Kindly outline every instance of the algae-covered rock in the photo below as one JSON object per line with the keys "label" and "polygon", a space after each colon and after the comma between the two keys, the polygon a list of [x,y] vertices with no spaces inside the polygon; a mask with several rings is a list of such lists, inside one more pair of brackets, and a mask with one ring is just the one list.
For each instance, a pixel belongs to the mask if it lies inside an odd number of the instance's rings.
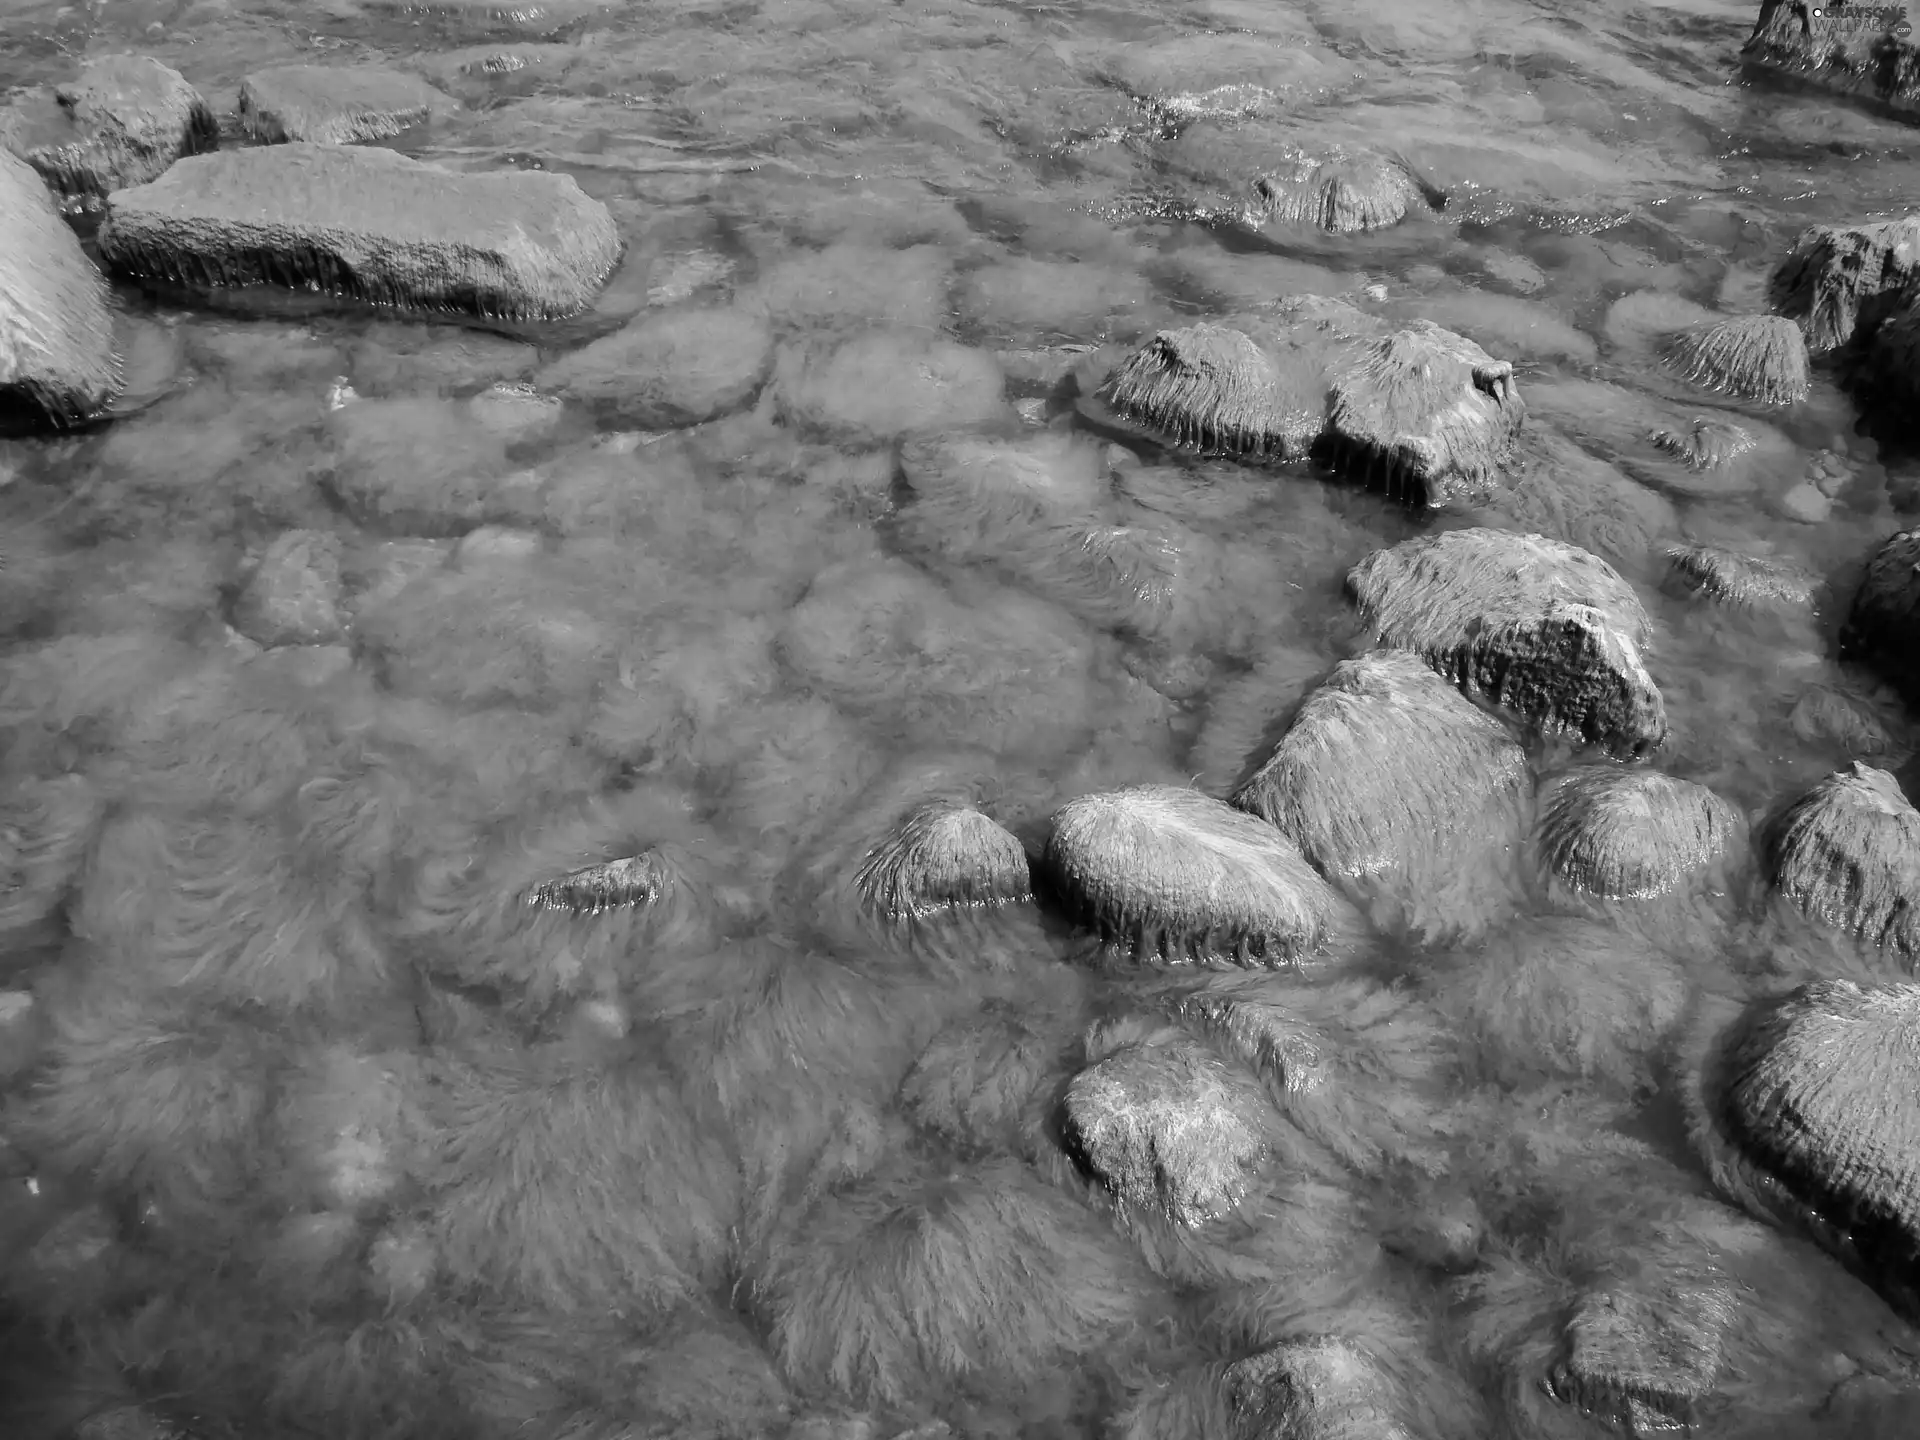
{"label": "algae-covered rock", "polygon": [[1665,552],[1674,579],[1686,590],[1728,608],[1779,613],[1802,612],[1811,607],[1823,583],[1818,575],[1789,561],[1705,543],[1690,543],[1668,546]]}
{"label": "algae-covered rock", "polygon": [[1701,387],[1776,406],[1793,405],[1807,398],[1811,386],[1807,344],[1799,325],[1781,315],[1738,316],[1695,324],[1663,336],[1656,350],[1662,360],[1674,373]]}
{"label": "algae-covered rock", "polygon": [[204,99],[178,72],[150,58],[122,54],[86,61],[75,80],[53,88],[28,91],[0,116],[0,146],[28,161],[53,189],[65,196],[98,200],[117,189],[145,184],[161,175],[177,159],[217,148],[219,123]]}
{"label": "algae-covered rock", "polygon": [[378,66],[285,65],[258,70],[245,77],[239,93],[238,114],[248,136],[261,143],[306,142],[337,145],[364,142],[393,136],[436,115],[458,109],[457,102],[417,77]]}
{"label": "algae-covered rock", "polygon": [[1027,855],[1018,839],[977,808],[946,801],[933,801],[915,808],[867,852],[854,878],[855,888],[865,903],[887,921],[908,922],[939,911],[987,908],[1031,899],[1032,890]]}
{"label": "algae-covered rock", "polygon": [[1453,831],[1478,827],[1491,809],[1513,811],[1529,783],[1525,754],[1500,723],[1473,705],[1414,653],[1383,650],[1340,664],[1307,700],[1273,754],[1233,797],[1233,804],[1266,820],[1294,840],[1308,859],[1328,875],[1359,876],[1396,868],[1446,846]]}
{"label": "algae-covered rock", "polygon": [[20,424],[71,424],[98,414],[112,401],[121,381],[106,287],[34,171],[11,155],[0,151],[0,429]]}
{"label": "algae-covered rock", "polygon": [[1107,940],[1143,959],[1172,962],[1211,961],[1273,967],[1308,959],[1332,940],[1344,905],[1285,835],[1265,822],[1196,791],[1163,785],[1145,785],[1073,800],[1055,815],[1045,849],[1045,863],[1069,905]]}
{"label": "algae-covered rock", "polygon": [[1580,548],[1538,536],[1473,527],[1414,539],[1364,558],[1347,576],[1347,590],[1364,619],[1387,645],[1416,651],[1447,678],[1470,693],[1516,712],[1545,733],[1569,732],[1624,757],[1639,758],[1662,744],[1669,732],[1664,702],[1641,657],[1651,624],[1632,587],[1606,562]]}
{"label": "algae-covered rock", "polygon": [[1768,834],[1765,854],[1770,880],[1784,897],[1812,918],[1890,950],[1910,966],[1920,957],[1920,813],[1909,803],[1892,773],[1857,762],[1819,782],[1780,816]]}
{"label": "algae-covered rock", "polygon": [[1253,180],[1254,199],[1247,217],[1254,225],[1294,224],[1338,234],[1368,231],[1395,225],[1411,213],[1430,213],[1444,208],[1446,195],[1422,177],[1400,156],[1363,152],[1326,161],[1303,157],[1298,163],[1263,174]]}
{"label": "algae-covered rock", "polygon": [[1723,857],[1745,837],[1746,826],[1737,809],[1706,787],[1653,771],[1591,765],[1561,775],[1544,788],[1540,803],[1537,842],[1547,868],[1576,887],[1606,898],[1645,898],[1666,893]]}
{"label": "algae-covered rock", "polygon": [[610,212],[567,176],[533,170],[459,174],[382,149],[293,143],[195,157],[178,163],[156,182],[114,193],[100,241],[105,263],[128,277],[215,295],[255,287],[309,290],[409,310],[464,312],[511,320],[553,319],[572,315],[589,305],[617,262],[622,244]]}
{"label": "algae-covered rock", "polygon": [[1920,1320],[1920,1088],[1920,987],[1909,983],[1865,984],[1836,979],[1815,981],[1779,997],[1757,1001],[1712,1041],[1689,1093],[1690,1127],[1717,1187],[1757,1216],[1803,1231],[1857,1273],[1910,1322]]}

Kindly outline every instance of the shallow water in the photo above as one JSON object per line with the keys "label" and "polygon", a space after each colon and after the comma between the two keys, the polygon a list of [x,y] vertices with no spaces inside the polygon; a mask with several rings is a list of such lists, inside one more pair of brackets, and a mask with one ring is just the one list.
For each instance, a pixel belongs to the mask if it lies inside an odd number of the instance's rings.
{"label": "shallow water", "polygon": [[[62,1087],[29,1102],[38,1152],[84,1173],[0,1204],[0,1258],[124,1250],[119,1270],[14,1281],[17,1434],[55,1434],[107,1375],[245,1433],[385,1434],[892,1436],[937,1421],[969,1435],[1213,1432],[1155,1388],[1258,1337],[1340,1329],[1433,1354],[1434,1434],[1601,1435],[1603,1423],[1508,1396],[1502,1360],[1549,1344],[1560,1280],[1605,1256],[1660,1270],[1659,1223],[1731,1228],[1680,1134],[1669,1073],[1689,1008],[1826,969],[1886,969],[1781,919],[1739,878],[1707,913],[1599,914],[1509,875],[1507,856],[1412,907],[1386,904],[1357,974],[1285,1001],[1376,1058],[1344,1078],[1371,1119],[1307,1114],[1267,1180],[1269,1288],[1111,1221],[1050,1144],[977,1119],[952,1071],[1051,1073],[1053,1051],[1097,1019],[1139,1011],[1156,982],[1093,967],[1084,937],[1031,916],[910,953],[848,930],[832,885],[905,803],[944,784],[969,789],[1031,844],[1061,802],[1136,781],[1230,787],[1270,726],[1357,638],[1340,582],[1362,555],[1427,528],[1474,522],[1543,529],[1595,549],[1635,582],[1657,625],[1649,663],[1675,722],[1659,768],[1710,786],[1755,820],[1850,759],[1902,760],[1913,726],[1889,692],[1832,658],[1839,613],[1920,470],[1867,436],[1829,374],[1790,413],[1750,411],[1781,434],[1738,494],[1662,492],[1607,463],[1645,405],[1739,409],[1650,375],[1613,305],[1639,290],[1741,312],[1801,226],[1900,213],[1920,178],[1910,128],[1734,79],[1754,5],[1373,1],[1066,6],[932,0],[562,6],[561,25],[396,14],[346,0],[121,0],[82,7],[8,1],[0,11],[0,69],[17,84],[62,81],[82,57],[135,48],[179,69],[224,111],[247,71],[282,62],[375,60],[419,71],[466,107],[391,144],[452,165],[562,168],[614,210],[629,248],[601,316],[702,302],[766,317],[780,348],[754,404],[691,430],[647,431],[610,410],[481,392],[530,380],[580,336],[515,338],[350,314],[240,316],[120,295],[163,385],[149,409],[79,438],[0,442],[0,721],[5,783],[86,861],[62,922],[7,929],[0,980],[61,1016]],[[1088,432],[1055,387],[1087,351],[1290,293],[1338,294],[1387,317],[1430,316],[1516,364],[1537,462],[1584,475],[1574,500],[1418,518],[1327,476],[1188,461]],[[1199,574],[1163,627],[1085,597],[1035,552],[902,508],[897,440],[939,410],[952,427],[1058,434],[1096,523],[1170,525]],[[1299,143],[1395,146],[1453,193],[1441,217],[1365,237],[1252,242],[1172,212],[1180,127],[1126,92],[1185,93],[1253,85]],[[1802,1241],[1738,1231],[1761,1363],[1722,1376],[1698,1433],[1729,1439],[1910,1433],[1918,1411],[1828,1404],[1836,1382],[1911,1378],[1920,1337]],[[502,900],[625,841],[674,846],[711,910],[666,927],[532,928]],[[228,627],[242,565],[288,527],[335,535],[349,597],[345,646],[255,652]],[[1770,550],[1828,582],[1817,624],[1775,625],[1706,610],[1663,587],[1660,547],[1686,538]],[[1464,1192],[1492,1218],[1475,1302],[1404,1240]],[[1850,478],[1814,524],[1782,505],[1825,451]],[[407,1172],[355,1198],[338,1136],[365,1125],[370,1169]],[[1339,1153],[1368,1124],[1407,1144],[1386,1167]],[[343,1255],[392,1281],[384,1306],[340,1289]],[[834,343],[878,334],[862,364],[828,363]]]}

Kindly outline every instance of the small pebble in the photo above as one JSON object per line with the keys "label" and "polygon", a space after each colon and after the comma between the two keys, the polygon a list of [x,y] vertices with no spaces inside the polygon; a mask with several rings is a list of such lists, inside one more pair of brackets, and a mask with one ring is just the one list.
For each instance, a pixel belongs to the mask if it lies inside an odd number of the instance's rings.
{"label": "small pebble", "polygon": [[1832,500],[1812,483],[1803,482],[1789,489],[1779,502],[1783,515],[1802,523],[1815,524],[1828,520],[1832,507]]}
{"label": "small pebble", "polygon": [[1140,457],[1124,446],[1114,443],[1108,445],[1105,452],[1105,457],[1108,468],[1116,471],[1132,467],[1140,464]]}
{"label": "small pebble", "polygon": [[1365,287],[1363,293],[1368,300],[1376,302],[1385,302],[1388,297],[1388,289],[1384,284],[1374,283]]}
{"label": "small pebble", "polygon": [[327,393],[326,402],[328,411],[337,411],[360,398],[345,376],[340,376],[333,381]]}
{"label": "small pebble", "polygon": [[1046,419],[1047,403],[1045,398],[1037,397],[1024,399],[1015,402],[1015,408],[1023,420],[1031,424],[1044,424]]}

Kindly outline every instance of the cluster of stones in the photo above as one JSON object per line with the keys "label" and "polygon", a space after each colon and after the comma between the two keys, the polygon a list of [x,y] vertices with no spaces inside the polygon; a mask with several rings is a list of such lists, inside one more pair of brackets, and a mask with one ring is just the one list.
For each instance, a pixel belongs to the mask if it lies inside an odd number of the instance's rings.
{"label": "cluster of stones", "polygon": [[221,149],[219,124],[204,98],[178,73],[148,58],[116,55],[88,62],[72,84],[25,94],[0,115],[0,414],[15,423],[67,426],[108,414],[122,383],[107,286],[61,215],[62,208],[100,217],[99,254],[112,276],[213,300],[259,289],[313,293],[425,315],[464,314],[517,322],[566,318],[589,306],[620,258],[621,242],[611,213],[564,174],[513,170],[461,173],[356,143],[381,138],[455,108],[452,100],[413,77],[375,67],[276,66],[246,78],[237,109],[247,148]]}

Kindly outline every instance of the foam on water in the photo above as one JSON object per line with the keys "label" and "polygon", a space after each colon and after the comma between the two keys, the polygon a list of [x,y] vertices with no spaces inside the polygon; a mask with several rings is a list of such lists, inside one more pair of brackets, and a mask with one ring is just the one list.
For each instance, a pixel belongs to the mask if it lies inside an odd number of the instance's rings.
{"label": "foam on water", "polygon": [[[358,0],[45,0],[0,15],[10,83],[62,83],[83,54],[151,53],[228,111],[247,72],[288,63],[382,63],[443,84],[465,107],[383,143],[449,166],[564,169],[616,215],[628,256],[577,330],[502,335],[332,311],[247,318],[122,295],[176,372],[109,429],[0,449],[0,1432],[60,1440],[88,1413],[140,1401],[190,1435],[564,1439],[651,1435],[1179,1437],[1589,1435],[1686,1411],[1703,1440],[1846,1440],[1920,1430],[1919,1336],[1835,1260],[1717,1201],[1679,1113],[1687,1058],[1714,1014],[1820,975],[1890,979],[1898,965],[1767,900],[1743,851],[1710,893],[1605,903],[1553,880],[1518,824],[1496,862],[1411,904],[1370,906],[1371,934],[1329,971],[1149,970],[1111,963],[1016,860],[1076,798],[1142,784],[1232,793],[1266,760],[1314,684],[1366,645],[1341,584],[1364,555],[1438,527],[1525,528],[1600,551],[1638,592],[1673,733],[1654,763],[1757,822],[1860,754],[1896,770],[1915,736],[1892,692],[1835,658],[1838,620],[1867,559],[1920,493],[1920,465],[1869,436],[1820,362],[1805,402],[1767,411],[1659,368],[1655,332],[1762,308],[1760,279],[1805,225],[1897,214],[1920,181],[1910,130],[1818,98],[1729,85],[1751,1],[1368,0],[1013,7],[988,0],[366,5]],[[1430,317],[1509,360],[1531,409],[1509,492],[1486,509],[1421,518],[1301,462],[1257,471],[1160,449],[1074,403],[1141,341],[1300,293],[1332,294],[1395,324]],[[1240,125],[1331,155],[1395,153],[1448,196],[1444,210],[1357,235],[1230,223],[1192,157],[1234,155]],[[773,353],[717,380],[673,357],[674,407],[621,405],[617,372],[568,395],[555,362],[647,311],[673,313],[678,358],[711,310]],[[1808,579],[1812,606],[1728,605],[1667,577],[1670,553],[1716,547]],[[944,899],[880,923],[849,908],[949,810]],[[1177,1222],[1096,1173],[1103,1150],[1176,1190],[1225,1166],[1224,1199]],[[1736,424],[1759,438],[1708,467],[1651,438]],[[1688,1285],[1671,1354],[1634,1353],[1633,1318]],[[1591,757],[1549,740],[1527,750],[1528,785]],[[1222,1079],[1169,1098],[1132,1081],[1182,1069]]]}

